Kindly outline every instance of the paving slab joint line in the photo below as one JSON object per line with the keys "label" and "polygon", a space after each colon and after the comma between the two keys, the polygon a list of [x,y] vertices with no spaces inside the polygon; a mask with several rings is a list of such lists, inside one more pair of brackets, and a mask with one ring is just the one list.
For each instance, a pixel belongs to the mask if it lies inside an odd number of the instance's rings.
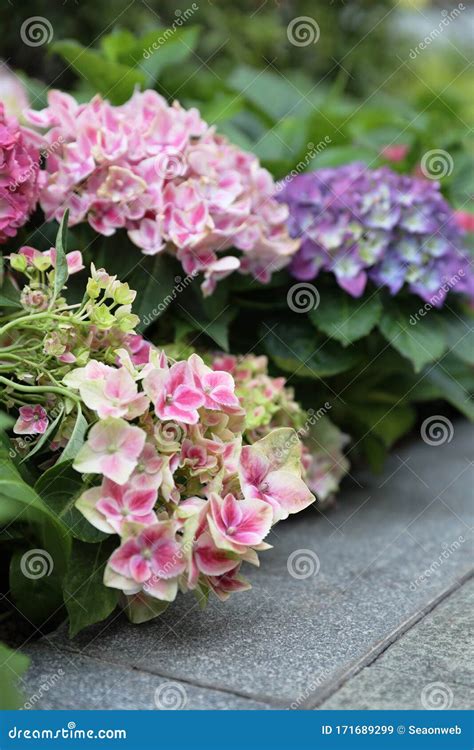
{"label": "paving slab joint line", "polygon": [[362,658],[342,673],[338,673],[327,685],[312,692],[301,704],[297,710],[313,710],[337,692],[346,683],[355,676],[363,669],[371,665],[392,645],[402,636],[422,620],[443,601],[460,588],[474,576],[474,569],[469,571],[449,587],[437,596],[421,610],[410,617],[393,631],[385,638],[370,649]]}

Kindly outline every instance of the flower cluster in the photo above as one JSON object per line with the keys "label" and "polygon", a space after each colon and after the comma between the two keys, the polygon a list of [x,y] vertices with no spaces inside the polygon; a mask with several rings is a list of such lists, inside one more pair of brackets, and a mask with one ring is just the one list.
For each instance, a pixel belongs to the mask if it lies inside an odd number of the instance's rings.
{"label": "flower cluster", "polygon": [[339,486],[340,481],[349,469],[349,462],[342,451],[349,441],[348,436],[341,432],[329,419],[325,413],[331,408],[329,404],[321,405],[317,411],[311,409],[306,412],[295,399],[293,389],[287,386],[285,377],[271,377],[268,372],[268,361],[266,356],[248,355],[241,357],[225,354],[216,354],[211,361],[211,367],[229,372],[234,379],[238,396],[245,413],[244,437],[247,442],[252,444],[279,427],[294,428],[293,440],[300,439],[302,448],[303,479],[316,496],[319,506],[330,503]]}
{"label": "flower cluster", "polygon": [[170,362],[164,353],[151,349],[147,364],[135,365],[123,350],[116,368],[91,359],[85,367],[74,369],[62,380],[67,387],[79,393],[82,403],[97,416],[74,462],[74,468],[85,475],[98,475],[101,484],[85,491],[75,505],[94,526],[104,532],[119,535],[121,543],[113,553],[105,570],[104,583],[123,592],[128,613],[136,621],[155,615],[154,599],[162,604],[174,600],[178,590],[198,590],[205,596],[211,589],[221,598],[249,586],[239,573],[243,560],[258,565],[257,552],[268,548],[264,540],[274,523],[310,505],[315,499],[301,477],[300,447],[292,429],[277,429],[253,445],[242,445],[243,411],[235,391],[234,379],[227,371],[210,369],[196,353],[185,360]]}
{"label": "flower cluster", "polygon": [[[122,228],[126,229],[131,240],[148,255],[167,250],[176,254],[187,274],[204,272],[203,292],[211,294],[218,280],[239,269],[267,283],[274,271],[286,266],[300,243],[290,238],[285,225],[289,210],[274,199],[275,185],[269,173],[261,167],[256,157],[230,144],[203,121],[196,109],[185,110],[176,101],[171,107],[155,91],[136,92],[125,105],[115,106],[97,96],[88,103],[78,104],[73,97],[58,91],[49,91],[47,108],[41,111],[30,110],[27,115],[30,124],[48,129],[46,135],[49,151],[46,165],[47,183],[41,194],[41,205],[48,219],[59,219],[65,205],[70,209],[70,226],[86,221],[99,233],[107,236]],[[218,254],[231,246],[243,252],[242,257]]]}
{"label": "flower cluster", "polygon": [[437,182],[397,174],[386,167],[370,170],[358,162],[340,167],[328,168],[296,177],[281,190],[280,196],[290,207],[289,229],[292,236],[302,238],[301,247],[292,262],[290,270],[297,279],[312,280],[322,271],[333,272],[340,286],[355,298],[362,295],[368,280],[387,287],[395,295],[406,283],[410,290],[426,301],[441,306],[449,288],[461,293],[474,294],[474,277],[453,212],[443,198]]}
{"label": "flower cluster", "polygon": [[11,237],[15,236],[18,230],[27,220],[37,204],[40,189],[44,183],[46,177],[40,170],[40,162],[39,147],[42,141],[38,136],[27,129],[20,126],[15,118],[6,115],[4,106],[0,101],[0,243],[4,243]]}
{"label": "flower cluster", "polygon": [[204,600],[211,591],[222,599],[250,585],[241,575],[242,562],[258,565],[258,552],[269,548],[266,539],[273,525],[313,503],[315,498],[302,477],[303,467],[299,435],[289,426],[263,430],[261,438],[254,432],[249,444],[240,392],[229,369],[209,365],[195,352],[177,359],[145,342],[134,328],[138,320],[130,310],[136,293],[104,270],[92,268],[83,301],[69,306],[57,286],[56,273],[72,273],[82,268],[82,256],[76,251],[67,254],[60,244],[43,254],[28,246],[10,255],[10,269],[25,276],[24,287],[17,290],[23,310],[0,328],[0,400],[6,409],[18,414],[13,430],[19,453],[26,445],[25,459],[40,452],[42,470],[61,460],[67,448],[75,470],[83,475],[84,487],[74,504],[93,527],[118,539],[104,572],[104,585],[121,591],[122,605],[135,623],[157,616],[181,591],[193,590]]}

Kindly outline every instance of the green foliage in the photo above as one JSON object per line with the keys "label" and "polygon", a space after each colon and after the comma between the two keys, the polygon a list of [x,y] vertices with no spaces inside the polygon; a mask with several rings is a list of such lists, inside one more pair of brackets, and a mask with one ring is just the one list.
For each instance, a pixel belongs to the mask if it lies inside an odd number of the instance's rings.
{"label": "green foliage", "polygon": [[19,652],[9,648],[4,644],[0,642],[0,682],[2,686],[0,693],[0,710],[11,710],[18,709],[22,702],[22,696],[18,685],[21,679],[22,674],[27,670],[29,663],[29,658]]}
{"label": "green foliage", "polygon": [[117,605],[119,594],[117,590],[104,586],[103,581],[103,575],[106,563],[116,545],[114,538],[97,544],[89,544],[76,540],[74,541],[68,569],[63,584],[64,601],[69,615],[69,631],[71,638],[85,627],[105,619],[111,614]]}

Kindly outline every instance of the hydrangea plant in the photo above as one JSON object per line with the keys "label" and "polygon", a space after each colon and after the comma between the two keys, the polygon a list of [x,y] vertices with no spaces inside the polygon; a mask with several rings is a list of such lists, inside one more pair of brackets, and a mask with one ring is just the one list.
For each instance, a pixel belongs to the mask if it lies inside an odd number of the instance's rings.
{"label": "hydrangea plant", "polygon": [[[210,367],[196,352],[175,358],[143,341],[135,331],[138,319],[130,309],[136,293],[103,269],[91,268],[85,294],[79,303],[69,304],[64,294],[68,276],[82,269],[81,253],[64,251],[65,224],[63,220],[56,247],[43,253],[27,246],[10,255],[9,281],[18,309],[3,317],[0,332],[0,399],[6,412],[15,416],[10,443],[12,456],[40,475],[35,485],[40,505],[51,512],[60,531],[74,539],[71,561],[65,574],[64,591],[73,633],[82,625],[108,615],[119,601],[132,621],[140,622],[160,614],[180,591],[195,591],[203,602],[211,592],[223,599],[250,586],[241,574],[243,562],[258,565],[258,553],[269,548],[267,538],[274,524],[314,503],[315,497],[305,482],[301,446],[297,432],[277,416],[287,400],[290,411],[299,412],[288,391],[283,393],[260,437],[255,421],[245,424],[246,387],[238,367],[221,366],[215,357]],[[112,592],[101,600],[100,616],[75,613],[78,550],[88,555],[95,541],[106,551],[99,574],[85,566],[84,576],[100,575],[99,590]],[[268,388],[273,385],[260,366],[246,385],[255,392],[261,388],[263,399],[274,399]]]}
{"label": "hydrangea plant", "polygon": [[293,237],[302,239],[301,248],[292,261],[290,271],[299,280],[312,280],[322,271],[332,272],[343,289],[354,298],[362,295],[369,279],[379,286],[387,287],[394,296],[406,284],[410,291],[436,306],[441,306],[449,289],[474,296],[474,275],[464,243],[462,231],[452,210],[441,194],[439,183],[423,178],[397,174],[387,167],[369,169],[363,164],[353,163],[339,167],[321,169],[312,173],[299,175],[287,182],[279,194],[280,199],[290,206],[289,230]]}
{"label": "hydrangea plant", "polygon": [[[184,109],[176,101],[170,106],[156,91],[136,92],[126,104],[115,106],[98,96],[81,105],[71,95],[58,91],[49,91],[47,108],[41,111],[30,110],[26,115],[30,123],[45,130],[47,179],[40,201],[47,219],[60,219],[65,206],[70,210],[70,226],[86,221],[100,234],[110,237],[119,229],[126,230],[132,242],[147,254],[156,254],[166,250],[177,255],[187,275],[204,272],[203,292],[210,295],[218,280],[238,269],[264,282],[269,281],[272,273],[288,264],[299,243],[289,237],[286,227],[288,209],[274,199],[275,185],[268,171],[262,168],[255,156],[229,143],[202,119],[197,109]],[[240,251],[240,258],[227,252],[232,246]]]}

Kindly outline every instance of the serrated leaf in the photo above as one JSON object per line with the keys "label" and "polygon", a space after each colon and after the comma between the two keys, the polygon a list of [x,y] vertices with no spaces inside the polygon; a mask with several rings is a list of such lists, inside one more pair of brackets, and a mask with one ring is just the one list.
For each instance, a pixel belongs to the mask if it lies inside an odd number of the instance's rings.
{"label": "serrated leaf", "polygon": [[261,330],[262,343],[268,354],[281,369],[301,377],[314,378],[319,378],[338,374],[354,367],[361,361],[361,355],[354,347],[350,349],[341,347],[336,341],[328,340],[314,329],[306,320],[299,323],[285,323],[281,322],[270,326],[264,325]]}
{"label": "serrated leaf", "polygon": [[412,362],[416,372],[420,372],[425,365],[441,357],[446,350],[448,345],[446,334],[440,320],[440,312],[431,309],[424,317],[415,318],[421,306],[416,300],[407,302],[390,302],[385,305],[383,313],[378,325],[381,332],[390,344],[401,354]]}
{"label": "serrated leaf", "polygon": [[143,332],[180,296],[182,289],[180,283],[185,291],[186,286],[182,277],[175,274],[176,267],[171,258],[165,255],[157,255],[150,257],[144,257],[125,278],[131,289],[137,291],[137,296],[133,305],[133,313],[140,317],[140,323],[137,327],[138,332]]}
{"label": "serrated leaf", "polygon": [[87,421],[83,415],[81,407],[79,403],[77,403],[77,412],[76,421],[70,438],[67,444],[61,454],[55,466],[74,459],[85,441],[85,436],[88,426]]}
{"label": "serrated leaf", "polygon": [[99,544],[89,544],[74,539],[69,565],[63,584],[64,601],[69,615],[69,631],[70,637],[74,637],[83,628],[106,619],[114,610],[118,603],[119,591],[105,586],[103,582],[104,569],[109,558],[113,551],[117,546],[117,539],[109,539]]}
{"label": "serrated leaf", "polygon": [[343,346],[347,346],[357,340],[369,334],[381,317],[382,311],[382,306],[377,293],[372,292],[362,298],[354,298],[336,286],[330,293],[322,294],[317,308],[309,312],[309,318],[318,330],[339,341]]}
{"label": "serrated leaf", "polygon": [[56,258],[54,276],[54,287],[53,296],[50,305],[51,307],[54,301],[60,294],[66,283],[68,276],[68,269],[66,256],[67,240],[67,231],[69,211],[66,209],[61,220],[57,235],[55,244],[56,254]]}
{"label": "serrated leaf", "polygon": [[107,59],[97,51],[89,49],[73,40],[64,40],[53,44],[52,49],[64,59],[74,69],[99,93],[105,96],[115,104],[122,104],[130,98],[136,86],[146,88],[146,76],[142,71]]}
{"label": "serrated leaf", "polygon": [[42,500],[61,522],[71,535],[85,542],[92,543],[104,540],[108,536],[94,527],[90,523],[75,506],[76,501],[85,488],[81,480],[81,476],[72,467],[72,459],[55,465],[42,474],[36,483],[35,488]]}

